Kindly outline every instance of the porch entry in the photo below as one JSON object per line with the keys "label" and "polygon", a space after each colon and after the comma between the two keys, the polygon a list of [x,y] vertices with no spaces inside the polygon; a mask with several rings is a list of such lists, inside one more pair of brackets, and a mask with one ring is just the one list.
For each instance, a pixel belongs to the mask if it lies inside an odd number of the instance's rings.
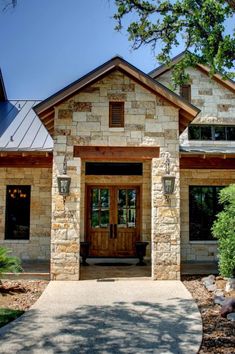
{"label": "porch entry", "polygon": [[90,242],[90,256],[101,257],[124,257],[135,256],[135,242],[140,240],[140,190],[139,186],[88,186],[87,191],[86,216],[87,214],[86,240]]}

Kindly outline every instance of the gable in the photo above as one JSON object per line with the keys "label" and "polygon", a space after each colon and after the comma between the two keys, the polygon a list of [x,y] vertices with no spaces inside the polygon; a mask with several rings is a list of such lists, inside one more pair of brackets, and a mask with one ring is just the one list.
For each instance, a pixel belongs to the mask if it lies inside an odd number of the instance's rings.
{"label": "gable", "polygon": [[[167,72],[171,71],[174,66],[175,65],[180,62],[185,54],[185,52],[183,52],[173,58],[171,63],[170,66],[164,64],[153,70],[149,73],[149,76],[158,81],[159,81],[161,77],[165,75]],[[232,80],[228,79],[224,79],[222,75],[218,73],[217,73],[213,75],[211,79],[215,81],[232,92],[235,93],[235,82]],[[209,77],[210,77],[210,69],[208,66],[200,64],[195,65],[195,69],[203,73]]]}
{"label": "gable", "polygon": [[52,136],[54,133],[54,109],[76,95],[80,92],[84,92],[86,90],[98,81],[110,74],[117,71],[130,78],[148,91],[160,97],[179,109],[179,113],[181,121],[180,126],[180,130],[187,126],[188,122],[192,120],[199,113],[199,109],[188,103],[179,96],[168,89],[124,60],[119,57],[115,57],[101,66],[81,78],[50,97],[36,106],[34,109]]}
{"label": "gable", "polygon": [[[79,92],[75,95],[55,108],[54,129],[54,136],[65,135],[73,135],[76,128],[76,136],[83,136],[87,145],[90,141],[88,137],[91,135],[93,140],[95,139],[97,145],[107,145],[112,135],[112,143],[115,141],[126,141],[127,136],[129,142],[133,143],[137,142],[144,137],[164,137],[164,131],[166,122],[170,121],[176,132],[178,131],[179,109],[169,101],[153,93],[118,70],[116,70]],[[119,126],[110,124],[110,103],[121,104],[123,111],[123,124]]]}
{"label": "gable", "polygon": [[[220,81],[214,80],[209,77],[204,71],[199,70],[196,68],[189,67],[186,71],[190,75],[191,96],[191,100],[192,104],[199,108],[201,112],[199,114],[193,121],[193,123],[220,124],[235,124],[235,93]],[[171,71],[166,71],[159,76],[158,80],[163,84],[167,85],[171,79]]]}

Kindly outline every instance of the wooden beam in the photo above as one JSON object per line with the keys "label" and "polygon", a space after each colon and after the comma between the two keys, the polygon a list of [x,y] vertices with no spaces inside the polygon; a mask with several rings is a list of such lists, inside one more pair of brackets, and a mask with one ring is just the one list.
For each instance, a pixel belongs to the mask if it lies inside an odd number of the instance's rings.
{"label": "wooden beam", "polygon": [[98,146],[74,146],[74,157],[79,157],[87,161],[137,161],[148,160],[154,158],[159,157],[159,147],[122,147],[118,146],[116,147],[112,146],[108,147]]}
{"label": "wooden beam", "polygon": [[204,158],[204,154],[200,156],[181,156],[180,159],[180,169],[235,169],[235,158],[233,157],[224,159],[224,155],[221,155],[221,157],[217,157],[206,155]]}
{"label": "wooden beam", "polygon": [[31,154],[28,152],[21,152],[17,153],[7,153],[6,156],[1,156],[0,159],[0,168],[16,168],[14,167],[21,168],[52,168],[52,161],[53,157],[52,153],[47,152],[40,154],[35,153]]}

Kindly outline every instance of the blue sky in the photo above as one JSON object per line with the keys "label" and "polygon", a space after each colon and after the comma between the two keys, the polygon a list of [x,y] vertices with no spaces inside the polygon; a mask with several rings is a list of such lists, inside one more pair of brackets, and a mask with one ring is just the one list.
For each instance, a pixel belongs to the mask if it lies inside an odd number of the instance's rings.
{"label": "blue sky", "polygon": [[[0,63],[9,99],[22,98],[32,98],[43,99],[72,82],[117,54],[121,56],[140,69],[146,72],[150,71],[157,65],[150,48],[144,48],[137,51],[131,50],[131,45],[125,32],[119,34],[114,30],[115,22],[112,18],[115,9],[113,0],[19,0],[16,9],[5,12],[0,11],[0,28],[1,38]],[[0,0],[1,5],[8,0]]]}
{"label": "blue sky", "polygon": [[[2,12],[3,4],[10,0],[0,0],[0,32],[1,36],[0,59],[0,65],[4,78],[6,88],[9,99],[44,99],[118,54],[137,67],[145,72],[149,72],[157,66],[153,53],[149,47],[143,47],[136,51],[132,50],[126,32],[119,33],[114,30],[115,22],[112,17],[115,11],[114,0],[19,0],[16,9]],[[173,55],[178,54],[183,48],[177,48]]]}

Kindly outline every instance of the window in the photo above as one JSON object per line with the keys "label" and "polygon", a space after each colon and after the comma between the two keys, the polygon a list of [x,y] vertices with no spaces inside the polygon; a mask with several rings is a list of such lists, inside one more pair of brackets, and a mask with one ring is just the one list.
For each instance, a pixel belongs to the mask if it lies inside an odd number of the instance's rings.
{"label": "window", "polygon": [[218,186],[190,186],[189,189],[189,237],[191,241],[201,241],[216,240],[212,237],[211,228],[217,214],[222,210],[222,206],[218,201],[219,191],[224,187]]}
{"label": "window", "polygon": [[187,84],[183,85],[181,85],[180,88],[180,95],[186,100],[190,102],[191,102],[191,85]]}
{"label": "window", "polygon": [[124,102],[109,102],[109,127],[124,127]]}
{"label": "window", "polygon": [[31,186],[10,185],[6,187],[6,208],[5,231],[5,239],[29,239],[30,212],[30,196]]}
{"label": "window", "polygon": [[85,166],[85,174],[88,175],[126,175],[124,176],[133,175],[142,175],[143,173],[143,168],[142,163],[93,163],[87,162]]}
{"label": "window", "polygon": [[188,132],[188,136],[189,140],[205,140],[210,141],[208,140],[219,141],[231,141],[235,140],[235,126],[215,125],[194,125],[194,124],[189,126]]}

